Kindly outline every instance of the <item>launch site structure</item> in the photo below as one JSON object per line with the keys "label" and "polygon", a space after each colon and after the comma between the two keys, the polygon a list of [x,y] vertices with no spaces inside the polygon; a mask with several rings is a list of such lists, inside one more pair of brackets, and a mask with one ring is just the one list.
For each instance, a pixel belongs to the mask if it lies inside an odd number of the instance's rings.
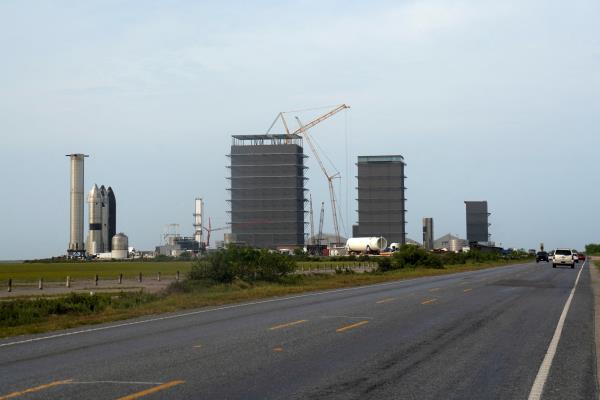
{"label": "launch site structure", "polygon": [[74,153],[65,155],[70,158],[70,239],[67,251],[68,258],[81,258],[85,257],[84,229],[84,159],[89,156],[81,153]]}
{"label": "launch site structure", "polygon": [[230,200],[231,232],[236,241],[255,247],[273,249],[302,247],[304,243],[305,208],[305,169],[304,160],[306,156],[303,151],[302,137],[298,135],[289,135],[272,134],[268,135],[233,135],[230,157]]}
{"label": "launch site structure", "polygon": [[112,249],[112,239],[116,233],[116,200],[113,189],[110,186],[107,190],[104,185],[99,186],[95,183],[88,195],[87,201],[89,209],[88,216],[89,228],[86,246],[88,256],[95,255],[102,253],[110,253]]}

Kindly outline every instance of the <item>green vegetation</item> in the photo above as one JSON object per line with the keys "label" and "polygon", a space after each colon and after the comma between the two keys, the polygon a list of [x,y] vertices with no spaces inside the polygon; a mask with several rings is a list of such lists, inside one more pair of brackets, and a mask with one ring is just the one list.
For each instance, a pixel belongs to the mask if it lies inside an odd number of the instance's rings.
{"label": "green vegetation", "polygon": [[499,262],[503,260],[524,260],[531,257],[525,252],[513,252],[506,256],[496,253],[486,253],[478,251],[472,251],[464,253],[455,253],[451,252],[445,253],[431,253],[420,247],[409,245],[403,245],[399,250],[394,253],[392,257],[383,257],[378,259],[379,267],[380,271],[386,271],[407,268],[434,268],[441,269],[446,266],[455,265],[463,265],[470,263]]}
{"label": "green vegetation", "polygon": [[585,247],[585,252],[587,255],[596,256],[600,256],[600,244],[596,244],[590,243],[592,244],[587,244]]}
{"label": "green vegetation", "polygon": [[0,302],[0,328],[4,328],[37,323],[46,320],[51,316],[55,317],[62,315],[74,315],[78,316],[99,313],[110,307],[115,310],[132,308],[156,299],[156,296],[139,292],[137,293],[120,293],[119,295],[99,294],[92,295],[71,293],[66,296],[58,298],[39,298],[31,300],[27,299],[22,299]]}
{"label": "green vegetation", "polygon": [[14,263],[0,264],[0,282],[6,282],[10,277],[15,282],[35,282],[42,276],[46,282],[56,281],[64,281],[68,275],[73,279],[93,279],[95,274],[99,275],[100,279],[116,279],[121,272],[124,278],[135,278],[140,273],[153,275],[160,271],[163,276],[175,275],[178,270],[184,275],[191,270],[192,262],[176,261],[159,262],[155,261],[134,262],[102,261],[89,261],[84,262],[38,263]]}
{"label": "green vegetation", "polygon": [[230,283],[236,279],[248,282],[264,281],[269,282],[275,282],[296,270],[296,264],[292,257],[273,252],[263,249],[257,249],[249,247],[245,247],[231,246],[231,247],[211,253],[204,259],[197,261],[192,267],[189,278],[194,280],[209,279],[215,282],[224,283]]}

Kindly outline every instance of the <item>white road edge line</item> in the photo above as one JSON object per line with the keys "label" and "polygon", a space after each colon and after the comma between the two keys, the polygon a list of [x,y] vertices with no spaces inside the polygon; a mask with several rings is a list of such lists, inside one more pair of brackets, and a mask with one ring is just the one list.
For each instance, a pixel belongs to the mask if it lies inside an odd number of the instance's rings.
{"label": "white road edge line", "polygon": [[574,285],[566,302],[559,320],[553,337],[541,365],[528,397],[528,400],[539,400],[541,399],[544,387],[549,375],[553,360],[555,356],[558,344],[560,340],[565,321],[576,289],[582,272],[587,260],[582,265],[575,281]]}
{"label": "white road edge line", "polygon": [[[361,290],[380,286],[399,285],[409,285],[415,283],[416,280],[422,278],[416,278],[400,281],[396,281],[386,282],[370,285],[338,289],[304,294],[292,296],[231,305],[208,309],[204,309],[178,314],[118,324],[69,332],[5,343],[0,343],[0,348],[63,337],[112,329],[160,321],[180,318],[212,312],[255,305],[292,300],[301,298],[318,296],[348,291]],[[424,278],[443,278],[440,280],[446,280],[463,276],[476,274],[479,272],[486,272],[494,270],[493,268],[475,271],[472,271],[456,274],[443,275]],[[525,265],[523,264],[514,264],[499,268],[510,268]]]}

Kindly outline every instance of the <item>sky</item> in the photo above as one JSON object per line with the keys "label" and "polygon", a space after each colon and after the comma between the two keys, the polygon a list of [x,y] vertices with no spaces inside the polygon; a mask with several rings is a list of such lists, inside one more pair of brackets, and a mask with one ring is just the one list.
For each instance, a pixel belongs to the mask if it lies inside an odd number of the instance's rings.
{"label": "sky", "polygon": [[[600,242],[598,152],[600,145],[600,2],[593,0],[556,1],[548,0],[466,1],[443,0],[387,1],[117,1],[5,1],[0,2],[0,227],[0,259],[32,259],[64,254],[69,241],[69,163],[66,153],[89,153],[85,166],[86,193],[95,183],[113,187],[117,200],[117,230],[128,234],[131,246],[149,250],[160,244],[165,224],[180,223],[180,234],[192,235],[194,197],[202,197],[214,228],[228,223],[227,163],[232,134],[264,134],[279,111],[297,110],[304,123],[340,103],[352,107],[313,128],[311,134],[342,179],[337,183],[345,234],[356,221],[356,157],[360,155],[403,154],[407,163],[407,236],[421,241],[422,217],[433,217],[436,238],[450,232],[465,237],[465,200],[488,200],[492,240],[504,247],[584,247],[585,243]],[[326,181],[312,156],[308,161],[308,183],[318,215],[318,203],[329,200]],[[327,208],[325,230],[331,231],[331,217]]]}

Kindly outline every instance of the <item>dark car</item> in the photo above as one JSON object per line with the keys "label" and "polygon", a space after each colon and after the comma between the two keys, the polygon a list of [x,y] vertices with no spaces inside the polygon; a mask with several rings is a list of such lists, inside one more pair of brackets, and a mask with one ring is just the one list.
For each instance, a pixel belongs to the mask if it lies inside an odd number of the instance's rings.
{"label": "dark car", "polygon": [[536,263],[542,261],[549,262],[549,260],[548,253],[544,251],[541,251],[536,254]]}

